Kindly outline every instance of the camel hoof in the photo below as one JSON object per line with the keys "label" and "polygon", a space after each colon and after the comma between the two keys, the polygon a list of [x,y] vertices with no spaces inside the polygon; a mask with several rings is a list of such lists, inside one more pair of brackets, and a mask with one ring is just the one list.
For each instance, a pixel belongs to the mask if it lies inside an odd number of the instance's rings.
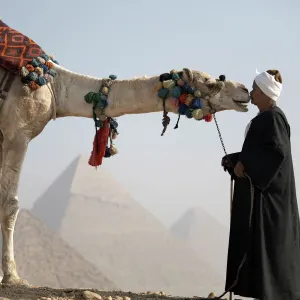
{"label": "camel hoof", "polygon": [[1,282],[2,284],[11,285],[25,286],[29,286],[29,283],[24,279],[18,278],[20,277],[12,276],[4,276]]}

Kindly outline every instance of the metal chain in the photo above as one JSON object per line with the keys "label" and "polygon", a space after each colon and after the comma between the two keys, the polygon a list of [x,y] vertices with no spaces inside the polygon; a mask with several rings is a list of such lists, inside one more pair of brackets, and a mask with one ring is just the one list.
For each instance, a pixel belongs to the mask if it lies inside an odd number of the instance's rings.
{"label": "metal chain", "polygon": [[216,114],[213,114],[214,119],[217,129],[220,141],[222,145],[222,147],[227,158],[228,155],[224,144],[224,142],[220,131],[216,117]]}

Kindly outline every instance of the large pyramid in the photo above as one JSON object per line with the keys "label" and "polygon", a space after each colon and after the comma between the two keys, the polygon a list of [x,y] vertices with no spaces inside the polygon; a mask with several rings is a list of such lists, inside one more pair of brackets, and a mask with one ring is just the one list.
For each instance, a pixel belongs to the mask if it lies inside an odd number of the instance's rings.
{"label": "large pyramid", "polygon": [[229,229],[220,223],[212,216],[203,209],[199,207],[195,207],[190,209],[171,227],[170,231],[179,238],[190,245],[195,252],[203,259],[209,263],[219,274],[225,277],[226,271],[226,266],[228,243]]}
{"label": "large pyramid", "polygon": [[59,233],[62,237],[88,260],[93,263],[110,278],[123,290],[135,292],[163,290],[174,295],[205,295],[212,290],[223,291],[223,280],[205,261],[201,260],[191,248],[169,233],[162,223],[132,198],[129,193],[106,172],[101,167],[96,171],[88,165],[88,157],[78,157],[71,164],[57,179],[34,204],[32,211],[51,228]]}
{"label": "large pyramid", "polygon": [[21,210],[16,223],[15,234],[15,257],[18,269],[19,275],[30,282],[30,284],[41,286],[48,286],[58,288],[71,288],[86,287],[112,290],[117,289],[116,285],[99,271],[94,265],[87,261],[77,252],[73,249],[55,233],[50,230],[46,227],[35,217],[27,210]]}

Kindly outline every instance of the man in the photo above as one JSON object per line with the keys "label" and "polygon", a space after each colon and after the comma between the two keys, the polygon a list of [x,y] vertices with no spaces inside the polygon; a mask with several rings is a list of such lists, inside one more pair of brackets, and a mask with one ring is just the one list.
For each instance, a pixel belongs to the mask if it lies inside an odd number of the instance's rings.
{"label": "man", "polygon": [[265,300],[291,300],[300,299],[300,227],[290,140],[290,127],[284,113],[276,104],[282,89],[282,79],[278,70],[269,70],[256,76],[253,83],[253,89],[250,94],[252,103],[258,107],[259,113],[252,121],[248,129],[241,152],[228,155],[222,159],[222,165],[231,175],[235,181],[232,209],[227,265],[226,290],[241,296]]}

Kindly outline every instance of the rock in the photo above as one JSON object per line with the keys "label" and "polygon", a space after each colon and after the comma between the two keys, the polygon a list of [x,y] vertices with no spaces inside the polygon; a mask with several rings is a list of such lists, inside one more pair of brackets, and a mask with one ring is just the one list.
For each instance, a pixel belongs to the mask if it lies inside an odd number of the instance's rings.
{"label": "rock", "polygon": [[115,296],[114,299],[117,300],[123,300],[123,297],[119,296]]}
{"label": "rock", "polygon": [[111,296],[109,296],[105,299],[108,300],[113,300]]}
{"label": "rock", "polygon": [[131,300],[131,298],[126,296],[124,298],[123,296],[123,300]]}
{"label": "rock", "polygon": [[82,296],[83,294],[84,299],[89,300],[102,300],[102,297],[98,294],[88,291],[83,291]]}

